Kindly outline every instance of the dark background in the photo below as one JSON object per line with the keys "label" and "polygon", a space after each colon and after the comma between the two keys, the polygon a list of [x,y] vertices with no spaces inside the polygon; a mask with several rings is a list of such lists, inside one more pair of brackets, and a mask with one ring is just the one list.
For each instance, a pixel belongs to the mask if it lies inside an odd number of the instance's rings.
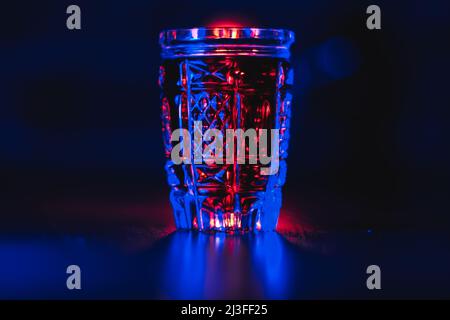
{"label": "dark background", "polygon": [[[410,232],[415,239],[437,232],[447,232],[449,223],[450,171],[448,77],[449,5],[442,1],[268,1],[261,0],[198,1],[12,1],[1,5],[0,34],[0,235],[87,234],[103,236],[112,233],[127,234],[131,230],[146,241],[170,233],[173,227],[165,178],[157,79],[159,63],[158,33],[165,28],[201,26],[219,21],[230,21],[261,27],[287,28],[295,31],[297,40],[292,49],[292,59],[295,70],[294,100],[287,182],[284,189],[284,201],[279,227],[280,233],[295,237],[304,233],[362,231]],[[82,14],[82,30],[71,31],[66,28],[66,7],[71,4],[80,5]],[[380,5],[382,14],[382,30],[366,29],[366,7],[371,4]]]}
{"label": "dark background", "polygon": [[[440,227],[449,221],[449,168],[447,78],[448,7],[444,2],[377,2],[382,11],[382,30],[369,30],[365,27],[367,2],[363,1],[206,1],[172,1],[76,1],[82,10],[82,31],[69,31],[65,26],[69,1],[11,2],[2,6],[1,49],[0,124],[1,224],[2,231],[40,230],[41,226],[57,230],[61,227],[82,228],[93,219],[101,225],[107,222],[110,209],[113,219],[122,219],[127,206],[140,205],[131,216],[139,220],[165,214],[168,190],[165,184],[160,126],[159,93],[156,83],[159,59],[158,32],[165,28],[199,26],[221,21],[231,21],[258,26],[289,28],[296,32],[297,40],[292,50],[296,78],[288,177],[285,189],[285,208],[295,216],[302,216],[313,225],[329,228],[353,228]],[[85,214],[72,212],[70,203],[77,204]],[[104,214],[97,208],[108,204]]]}

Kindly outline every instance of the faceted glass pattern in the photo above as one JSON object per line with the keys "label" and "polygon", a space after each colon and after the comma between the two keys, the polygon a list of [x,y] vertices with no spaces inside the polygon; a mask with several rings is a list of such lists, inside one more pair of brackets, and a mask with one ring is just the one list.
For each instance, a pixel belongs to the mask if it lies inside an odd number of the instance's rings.
{"label": "faceted glass pattern", "polygon": [[[285,182],[291,108],[292,97],[290,90],[292,83],[292,71],[286,59],[266,57],[223,56],[165,59],[160,69],[159,83],[163,92],[161,99],[164,146],[167,159],[165,167],[169,185],[171,189],[170,199],[174,212],[175,221],[178,228],[225,231],[274,230],[276,226],[282,199],[281,188]],[[279,153],[280,159],[278,172],[273,175],[261,175],[259,164],[226,164],[194,164],[196,163],[175,165],[172,161],[170,155],[175,142],[169,140],[174,129],[183,128],[188,130],[194,140],[194,121],[202,121],[202,133],[209,129],[220,129],[225,138],[225,129],[279,129]],[[203,142],[202,148],[209,143]]]}

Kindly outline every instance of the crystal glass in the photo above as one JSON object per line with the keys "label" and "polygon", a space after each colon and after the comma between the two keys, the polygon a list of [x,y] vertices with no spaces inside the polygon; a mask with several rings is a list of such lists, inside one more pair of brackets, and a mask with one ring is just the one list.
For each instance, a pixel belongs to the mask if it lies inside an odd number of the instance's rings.
{"label": "crystal glass", "polygon": [[[274,29],[224,27],[220,28],[200,28],[169,30],[161,32],[162,62],[158,81],[162,91],[161,99],[163,138],[165,147],[167,180],[171,189],[170,199],[177,228],[234,232],[275,230],[281,206],[282,193],[281,188],[285,182],[292,95],[290,91],[293,80],[293,73],[289,63],[289,48],[294,40],[293,31]],[[250,154],[251,137],[243,142],[244,152],[230,161],[208,161],[194,157],[204,152],[208,146],[216,145],[216,154],[223,153],[223,160],[229,152],[236,153],[240,142],[224,139],[229,131],[238,129],[248,133],[249,128],[260,134],[253,138],[258,146],[258,151],[277,156],[277,161],[262,163],[261,153]],[[218,136],[207,141],[194,141],[196,133],[203,136],[211,128],[223,135],[223,141],[219,147]],[[261,129],[266,129],[270,141],[264,146],[261,142]],[[174,161],[174,154],[180,154],[184,162]],[[172,138],[178,132],[178,139]],[[184,135],[178,129],[184,129]]]}

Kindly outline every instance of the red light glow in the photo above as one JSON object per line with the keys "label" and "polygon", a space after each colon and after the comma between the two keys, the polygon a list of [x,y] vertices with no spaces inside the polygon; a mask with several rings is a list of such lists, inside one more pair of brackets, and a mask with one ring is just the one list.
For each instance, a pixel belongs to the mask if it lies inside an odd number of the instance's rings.
{"label": "red light glow", "polygon": [[218,19],[220,20],[214,20],[216,21],[207,24],[207,27],[214,28],[221,28],[228,27],[235,28],[244,27],[244,24],[234,21],[223,19],[224,20]]}
{"label": "red light glow", "polygon": [[240,15],[233,14],[231,18],[230,16],[224,17],[217,17],[213,19],[208,21],[206,24],[207,27],[214,28],[218,28],[229,27],[234,28],[249,27],[255,24],[246,17],[238,16]]}

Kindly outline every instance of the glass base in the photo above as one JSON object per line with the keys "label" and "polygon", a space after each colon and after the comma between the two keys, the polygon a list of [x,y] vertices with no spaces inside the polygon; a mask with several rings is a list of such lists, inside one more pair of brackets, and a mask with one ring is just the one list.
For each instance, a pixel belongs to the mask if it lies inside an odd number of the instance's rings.
{"label": "glass base", "polygon": [[[284,183],[286,172],[286,166],[284,161],[282,161],[278,174],[271,176],[268,180],[265,186],[266,191],[238,192],[239,193],[226,192],[201,188],[192,188],[186,191],[179,188],[179,184],[175,183],[172,187],[170,195],[170,199],[174,214],[175,223],[178,229],[194,229],[202,231],[238,232],[257,231],[273,231],[276,227],[282,202],[282,196],[281,187]],[[169,165],[165,167],[168,173],[169,180],[178,180],[170,169],[173,166]]]}

